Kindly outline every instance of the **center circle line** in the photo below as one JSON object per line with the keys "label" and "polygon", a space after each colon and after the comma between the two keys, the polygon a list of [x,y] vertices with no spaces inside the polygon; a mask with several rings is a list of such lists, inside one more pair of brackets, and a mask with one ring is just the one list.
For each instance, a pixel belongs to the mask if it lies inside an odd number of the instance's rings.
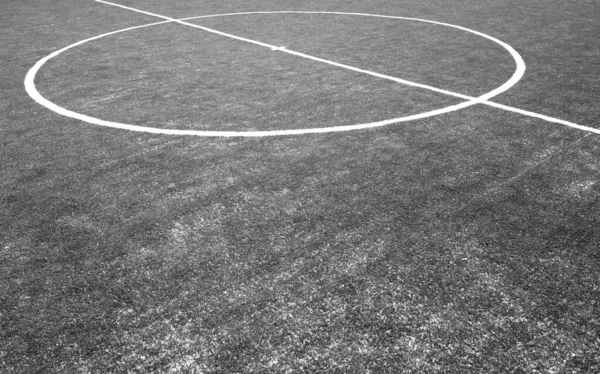
{"label": "center circle line", "polygon": [[[77,42],[59,50],[39,60],[26,75],[25,82],[26,91],[39,104],[59,114],[93,124],[103,126],[134,131],[168,135],[186,135],[216,137],[254,137],[309,134],[347,131],[379,127],[397,123],[430,117],[462,109],[476,104],[485,103],[493,97],[509,89],[521,79],[525,70],[525,63],[519,54],[509,45],[491,36],[460,26],[440,22],[414,18],[368,14],[364,13],[297,11],[270,11],[268,12],[246,12],[210,15],[183,18],[178,19],[152,14],[163,19],[165,21],[122,29],[100,35]],[[216,131],[165,129],[134,125],[104,120],[66,109],[46,99],[40,94],[35,85],[36,74],[47,61],[70,49],[103,37],[137,29],[169,23],[174,22],[222,35],[272,48],[278,48],[279,51],[305,58],[395,81],[399,83],[426,89],[467,100],[461,103],[434,110],[387,120],[361,124],[318,128],[283,130],[245,131]],[[185,22],[189,20],[213,17],[256,14],[285,14],[285,13],[308,14],[327,14],[365,16],[423,22],[455,28],[481,36],[500,45],[510,53],[516,64],[516,69],[510,79],[497,88],[478,97],[472,97],[405,80],[334,62],[287,49],[241,37]],[[148,14],[147,12],[128,7],[117,5],[121,7]],[[114,5],[103,0],[102,3]]]}

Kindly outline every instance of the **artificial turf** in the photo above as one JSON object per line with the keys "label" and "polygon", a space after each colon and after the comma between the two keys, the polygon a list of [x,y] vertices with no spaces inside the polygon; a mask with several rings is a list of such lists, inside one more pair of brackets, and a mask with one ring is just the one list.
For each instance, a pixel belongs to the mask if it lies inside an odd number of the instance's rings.
{"label": "artificial turf", "polygon": [[[166,372],[215,373],[255,372],[600,373],[599,180],[600,140],[599,136],[481,105],[445,115],[366,131],[253,139],[170,137],[103,128],[61,116],[38,105],[24,92],[23,77],[37,60],[62,47],[105,32],[159,20],[92,1],[57,0],[52,2],[26,0],[1,3],[0,175],[0,371],[8,373]],[[72,110],[110,120],[155,127],[218,130],[266,130],[345,125],[392,118],[455,104],[455,99],[222,38],[181,25],[167,24],[106,38],[72,50],[46,64],[35,83],[44,96]],[[129,0],[120,3],[172,17],[264,10],[312,10],[356,12],[414,17],[456,24],[490,34],[512,45],[525,59],[528,69],[522,81],[494,101],[596,128],[600,114],[597,34],[600,12],[595,2],[437,1],[182,1],[170,2]],[[503,50],[471,35],[426,25],[339,16],[251,15],[189,21],[344,63],[470,95],[490,91],[511,76],[514,66]]]}

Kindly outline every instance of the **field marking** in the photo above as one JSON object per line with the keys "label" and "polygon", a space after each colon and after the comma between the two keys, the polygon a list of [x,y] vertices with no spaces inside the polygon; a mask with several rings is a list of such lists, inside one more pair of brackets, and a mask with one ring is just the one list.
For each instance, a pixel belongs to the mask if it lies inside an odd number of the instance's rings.
{"label": "field marking", "polygon": [[[62,115],[98,125],[122,129],[168,135],[183,135],[231,137],[255,137],[285,135],[293,135],[347,131],[385,126],[391,124],[430,117],[462,109],[477,104],[483,104],[497,108],[537,118],[582,130],[600,134],[600,130],[552,117],[489,101],[493,97],[511,88],[521,79],[525,71],[525,64],[522,58],[514,48],[498,39],[483,33],[460,26],[439,22],[414,18],[357,13],[335,12],[295,11],[247,12],[192,17],[177,19],[110,2],[102,0],[95,1],[163,19],[165,21],[132,27],[107,33],[80,41],[55,52],[38,61],[27,74],[25,80],[25,88],[29,95],[38,103]],[[132,125],[103,120],[68,110],[57,105],[44,98],[37,90],[34,82],[37,72],[47,61],[65,51],[90,41],[118,33],[170,22],[177,23],[223,36],[253,44],[338,67],[392,81],[414,87],[421,88],[466,100],[465,102],[435,110],[398,118],[364,124],[307,129],[259,131],[211,131],[189,130],[163,129]],[[510,79],[498,88],[478,97],[474,97],[358,68],[313,56],[273,45],[223,32],[187,22],[185,20],[222,16],[253,14],[286,14],[284,13],[354,15],[417,21],[451,27],[475,34],[490,40],[500,45],[510,53],[516,63],[517,67]]]}
{"label": "field marking", "polygon": [[485,34],[458,26],[439,22],[401,17],[373,15],[358,13],[326,12],[302,12],[298,11],[258,12],[248,12],[238,13],[235,15],[262,14],[276,14],[293,13],[355,15],[360,16],[373,16],[381,18],[386,18],[410,20],[417,20],[440,25],[452,27],[471,32],[495,42],[507,49],[517,64],[517,69],[510,80],[497,89],[491,92],[477,98],[419,83],[350,66],[288,49],[284,47],[280,47],[266,43],[224,32],[203,26],[187,22],[186,20],[205,18],[204,16],[177,19],[170,17],[103,0],[95,0],[95,1],[152,16],[219,35],[257,45],[268,48],[274,51],[280,51],[300,57],[361,73],[389,80],[406,85],[425,89],[450,96],[472,101],[484,101],[488,98],[495,96],[513,86],[523,76],[525,69],[525,63],[519,54],[509,45],[499,40]]}
{"label": "field marking", "polygon": [[[68,110],[53,103],[43,97],[37,90],[34,83],[37,72],[47,61],[65,51],[89,41],[118,33],[155,25],[173,22],[169,19],[161,22],[128,28],[107,33],[75,43],[51,54],[37,62],[28,73],[25,80],[25,88],[32,98],[40,104],[62,115],[97,125],[134,131],[168,135],[186,135],[220,137],[254,137],[309,134],[314,133],[320,133],[339,132],[379,127],[397,123],[426,118],[462,109],[478,103],[475,98],[458,104],[418,114],[364,124],[305,129],[258,131],[210,131],[166,129],[132,125],[104,120]],[[493,91],[498,94],[498,89],[507,90],[513,83],[509,86],[505,85]],[[204,18],[220,16],[224,14],[195,17],[190,18]],[[342,65],[363,72],[368,72],[365,70],[351,67],[347,65]],[[257,14],[257,12],[249,13],[234,13],[224,15],[244,14]],[[374,72],[369,72],[373,75],[387,77]],[[262,13],[285,13],[285,11],[278,12],[259,12]],[[260,43],[264,46],[272,47],[264,43]],[[424,89],[430,86],[421,85]],[[401,80],[406,84],[410,81]],[[389,17],[398,19],[402,17]],[[419,83],[409,82],[415,85]]]}

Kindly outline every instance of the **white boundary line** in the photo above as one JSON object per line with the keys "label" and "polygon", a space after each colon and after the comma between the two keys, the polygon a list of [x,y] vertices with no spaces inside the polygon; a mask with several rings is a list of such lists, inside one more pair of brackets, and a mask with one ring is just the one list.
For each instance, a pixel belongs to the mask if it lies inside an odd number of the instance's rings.
{"label": "white boundary line", "polygon": [[[451,112],[477,104],[483,104],[579,129],[600,134],[600,130],[532,112],[488,101],[491,98],[507,90],[516,84],[524,74],[525,64],[520,55],[509,45],[495,38],[483,33],[456,25],[414,18],[378,15],[360,13],[293,11],[249,12],[222,14],[176,19],[117,4],[102,0],[95,1],[164,19],[164,21],[114,31],[83,40],[56,51],[37,62],[26,75],[25,82],[26,91],[38,103],[59,114],[97,125],[128,130],[169,135],[185,135],[223,137],[255,137],[317,133],[337,132],[385,126],[391,124],[425,118]],[[307,129],[260,131],[208,131],[163,129],[132,125],[115,122],[107,121],[75,112],[59,106],[46,99],[38,92],[34,82],[37,72],[47,61],[65,51],[90,41],[118,33],[161,24],[174,22],[249,43],[335,66],[389,80],[399,83],[432,91],[467,100],[462,103],[431,111],[393,119],[370,123],[354,125]],[[455,28],[475,34],[490,40],[500,45],[509,52],[515,61],[517,67],[511,78],[501,86],[479,97],[473,97],[394,77],[338,63],[258,41],[237,36],[187,22],[185,20],[222,16],[253,14],[284,14],[287,13],[312,14],[331,14],[364,16],[425,22]]]}

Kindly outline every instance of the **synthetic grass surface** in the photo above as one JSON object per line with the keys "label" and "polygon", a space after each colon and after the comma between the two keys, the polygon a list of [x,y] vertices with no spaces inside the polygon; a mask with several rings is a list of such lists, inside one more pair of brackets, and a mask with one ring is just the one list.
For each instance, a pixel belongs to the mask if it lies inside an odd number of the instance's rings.
{"label": "synthetic grass surface", "polygon": [[[440,108],[457,103],[456,99],[423,90],[416,92],[408,87],[362,74],[275,52],[269,49],[209,34],[207,40],[198,40],[198,36],[206,32],[178,25],[167,24],[129,33],[112,43],[110,39],[65,52],[42,71],[38,85],[43,95],[69,109],[105,119],[155,127],[204,130],[262,130],[325,127],[373,122]],[[127,51],[115,59],[114,49]],[[158,53],[148,54],[148,50],[158,50]],[[156,45],[170,46],[164,50]],[[105,51],[97,52],[104,46]]]}
{"label": "synthetic grass surface", "polygon": [[[102,128],[65,118],[36,105],[23,90],[23,77],[34,63],[51,52],[82,39],[157,19],[92,2],[59,0],[53,2],[5,1],[0,15],[2,63],[0,135],[0,371],[9,373],[58,372],[489,372],[600,372],[599,183],[600,140],[597,136],[481,105],[443,116],[368,131],[265,139],[229,139],[165,137]],[[116,120],[195,128],[204,117],[210,129],[270,129],[357,123],[434,109],[454,100],[221,39],[181,25],[162,25],[91,44],[54,60],[40,72],[39,91],[69,107]],[[512,45],[523,55],[528,67],[524,80],[496,101],[590,126],[598,126],[598,8],[592,2],[402,2],[194,2],[130,1],[124,4],[175,17],[257,10],[327,10],[408,16],[453,23],[487,33]],[[326,58],[474,95],[505,80],[513,70],[502,51],[471,37],[416,25],[358,22],[352,34],[352,23],[281,17],[261,29],[259,23],[212,19],[208,26],[301,48]],[[397,47],[409,33],[422,44]],[[211,94],[202,90],[213,73]],[[214,107],[197,106],[211,99]]]}

